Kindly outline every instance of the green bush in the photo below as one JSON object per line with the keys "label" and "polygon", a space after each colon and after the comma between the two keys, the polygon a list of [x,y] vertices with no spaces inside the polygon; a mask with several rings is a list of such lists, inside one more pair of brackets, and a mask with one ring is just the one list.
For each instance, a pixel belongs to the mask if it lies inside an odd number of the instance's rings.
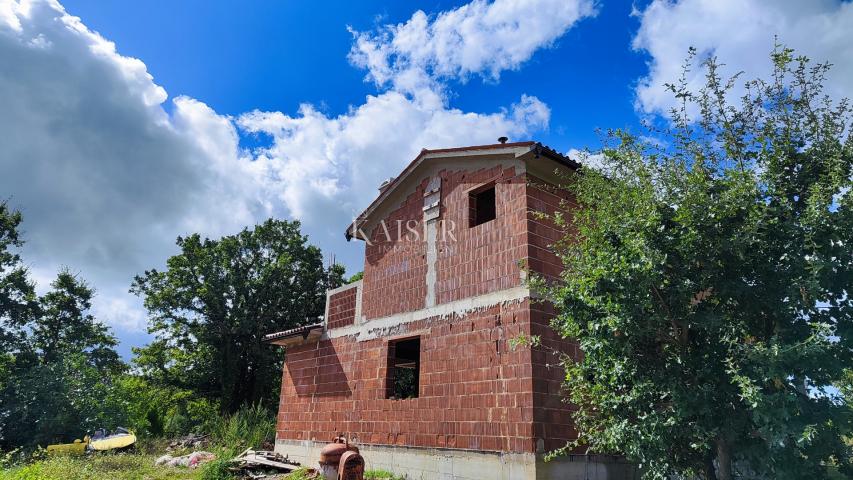
{"label": "green bush", "polygon": [[115,380],[115,388],[111,399],[117,403],[121,403],[127,414],[127,423],[120,425],[130,428],[140,437],[157,437],[161,436],[174,437],[201,432],[205,426],[219,416],[219,408],[217,402],[202,398],[193,392],[163,385],[140,376],[127,374]]}
{"label": "green bush", "polygon": [[230,456],[218,455],[218,458],[205,464],[201,467],[201,480],[230,480],[236,478],[234,474],[228,469]]}
{"label": "green bush", "polygon": [[261,405],[256,405],[249,407],[245,406],[229,417],[218,417],[208,425],[207,431],[211,434],[214,442],[221,447],[234,453],[238,453],[246,448],[259,449],[264,442],[274,441],[275,433],[275,415]]}

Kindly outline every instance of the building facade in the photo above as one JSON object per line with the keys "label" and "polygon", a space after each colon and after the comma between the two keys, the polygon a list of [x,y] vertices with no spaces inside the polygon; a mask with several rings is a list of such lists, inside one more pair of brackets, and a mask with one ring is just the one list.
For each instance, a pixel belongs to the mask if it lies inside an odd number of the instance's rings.
{"label": "building facade", "polygon": [[[575,438],[569,407],[560,392],[563,374],[558,354],[579,355],[575,343],[559,338],[548,326],[555,313],[552,306],[534,297],[525,282],[529,271],[551,279],[561,274],[561,263],[549,246],[565,234],[536,212],[551,213],[573,203],[565,192],[553,187],[563,181],[559,175],[579,165],[536,142],[521,142],[438,150],[424,150],[399,176],[381,185],[379,196],[346,231],[346,236],[365,243],[364,279],[328,292],[326,311],[321,322],[266,337],[270,343],[286,346],[277,427],[276,450],[308,466],[315,465],[321,448],[337,434],[344,434],[360,447],[368,468],[382,468],[416,478],[488,479],[543,478],[634,478],[633,469],[618,458],[578,453],[545,463],[542,456]],[[519,335],[540,335],[541,346],[512,348]]]}

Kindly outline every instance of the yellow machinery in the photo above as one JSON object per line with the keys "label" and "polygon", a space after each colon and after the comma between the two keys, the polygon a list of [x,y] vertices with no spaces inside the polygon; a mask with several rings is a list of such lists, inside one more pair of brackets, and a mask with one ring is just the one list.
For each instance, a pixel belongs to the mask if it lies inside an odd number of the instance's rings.
{"label": "yellow machinery", "polygon": [[92,436],[86,435],[82,441],[78,439],[69,444],[56,444],[47,446],[47,453],[52,454],[81,455],[93,451],[99,451],[122,450],[131,447],[136,441],[136,436],[129,430],[119,427],[114,433],[109,434],[103,429],[96,431]]}
{"label": "yellow machinery", "polygon": [[86,451],[88,443],[88,436],[86,436],[83,441],[76,439],[73,443],[67,444],[60,444],[48,445],[46,449],[48,454],[55,455],[83,455]]}

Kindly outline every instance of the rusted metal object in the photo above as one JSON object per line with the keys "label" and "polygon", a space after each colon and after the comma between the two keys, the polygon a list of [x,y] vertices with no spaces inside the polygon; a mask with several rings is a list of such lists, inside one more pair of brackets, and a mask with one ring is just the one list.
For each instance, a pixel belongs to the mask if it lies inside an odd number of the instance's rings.
{"label": "rusted metal object", "polygon": [[363,458],[357,451],[349,450],[342,454],[338,472],[339,480],[364,480],[364,475],[365,463]]}
{"label": "rusted metal object", "polygon": [[340,436],[333,439],[332,443],[327,444],[321,451],[320,456],[320,470],[327,479],[337,479],[339,474],[339,468],[342,464],[341,459],[347,453],[351,452],[357,454],[359,451],[357,447],[349,444],[346,437]]}

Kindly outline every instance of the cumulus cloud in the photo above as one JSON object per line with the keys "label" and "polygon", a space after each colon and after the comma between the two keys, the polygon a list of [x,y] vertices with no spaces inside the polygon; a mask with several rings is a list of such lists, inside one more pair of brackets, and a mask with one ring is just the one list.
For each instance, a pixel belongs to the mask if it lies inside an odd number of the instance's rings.
{"label": "cumulus cloud", "polygon": [[565,154],[571,159],[581,164],[584,168],[588,168],[605,171],[607,167],[605,155],[599,151],[583,150],[572,148]]}
{"label": "cumulus cloud", "polygon": [[[113,43],[87,28],[81,19],[68,14],[56,0],[13,2],[0,0],[0,130],[4,139],[0,144],[0,194],[25,213],[26,256],[42,290],[62,265],[89,279],[99,294],[93,306],[97,315],[122,331],[137,332],[145,327],[140,301],[126,293],[133,275],[160,265],[175,251],[174,237],[191,232],[218,237],[271,216],[300,219],[312,241],[359,270],[362,251],[359,245],[344,246],[343,230],[354,214],[373,200],[379,180],[395,174],[423,148],[494,142],[500,134],[520,138],[547,127],[551,111],[534,96],[522,95],[515,104],[484,113],[460,111],[449,104],[439,84],[447,76],[477,72],[496,78],[501,69],[516,68],[538,48],[547,46],[593,7],[587,2],[544,3],[542,11],[532,11],[526,2],[480,3],[438,15],[424,41],[431,53],[416,56],[430,80],[419,92],[394,87],[396,80],[344,113],[330,116],[305,103],[295,114],[256,111],[233,117],[221,115],[200,100],[179,96],[169,102],[165,89],[157,85],[141,60],[120,55]],[[452,60],[457,66],[430,64],[446,48],[464,46],[466,53]],[[269,141],[252,152],[240,147],[240,134],[259,134]],[[485,25],[500,42],[492,44],[470,32]],[[396,52],[388,78],[403,78],[407,73],[399,68],[402,57]],[[355,43],[378,42],[377,34],[357,38]],[[504,21],[517,14],[521,27]],[[458,38],[449,44],[446,35]]]}
{"label": "cumulus cloud", "polygon": [[26,256],[42,291],[62,265],[89,279],[99,294],[94,310],[115,324],[128,329],[143,328],[138,301],[126,293],[133,274],[160,264],[172,250],[175,236],[195,230],[214,236],[233,231],[275,211],[257,194],[267,181],[265,174],[240,153],[234,124],[195,99],[176,98],[171,117],[162,107],[168,96],[163,88],[155,84],[142,61],[117,54],[115,45],[92,31],[54,2],[2,3],[0,18],[0,101],[0,130],[4,139],[0,144],[0,194],[25,213]]}
{"label": "cumulus cloud", "polygon": [[379,180],[395,175],[422,149],[451,145],[494,143],[498,135],[524,136],[547,125],[550,114],[549,108],[535,97],[525,96],[508,110],[490,114],[473,114],[450,108],[436,108],[394,91],[375,96],[369,96],[364,104],[343,115],[329,118],[309,105],[302,105],[298,115],[293,117],[277,112],[253,112],[242,115],[237,122],[245,131],[270,135],[273,140],[271,146],[257,150],[258,160],[269,164],[281,186],[279,198],[294,217],[303,219],[309,225],[331,225],[337,235],[342,235],[340,226],[348,224],[360,208],[365,206],[376,196]]}
{"label": "cumulus cloud", "polygon": [[381,86],[390,84],[399,91],[417,92],[429,81],[444,78],[458,78],[464,80],[473,73],[496,81],[503,70],[517,69],[539,49],[549,46],[577,22],[596,13],[595,2],[591,0],[498,0],[492,3],[476,0],[453,10],[442,12],[432,18],[422,11],[417,11],[408,21],[395,25],[387,25],[373,32],[353,32],[355,39],[350,55],[352,62],[367,69],[369,78]]}
{"label": "cumulus cloud", "polygon": [[[748,72],[750,78],[757,76],[766,78],[772,67],[769,56],[774,47],[774,36],[778,36],[780,42],[817,62],[828,61],[834,65],[827,83],[828,93],[837,98],[853,95],[853,16],[853,3],[836,0],[799,1],[755,0],[655,0],[637,14],[641,22],[639,30],[633,41],[633,47],[649,54],[649,74],[640,81],[637,88],[637,108],[648,113],[667,113],[674,103],[671,94],[664,89],[664,83],[671,83],[679,78],[688,47],[696,47],[701,57],[715,55],[726,64],[723,71],[729,75],[742,71]],[[688,81],[694,90],[702,84],[701,72],[694,70]]]}

